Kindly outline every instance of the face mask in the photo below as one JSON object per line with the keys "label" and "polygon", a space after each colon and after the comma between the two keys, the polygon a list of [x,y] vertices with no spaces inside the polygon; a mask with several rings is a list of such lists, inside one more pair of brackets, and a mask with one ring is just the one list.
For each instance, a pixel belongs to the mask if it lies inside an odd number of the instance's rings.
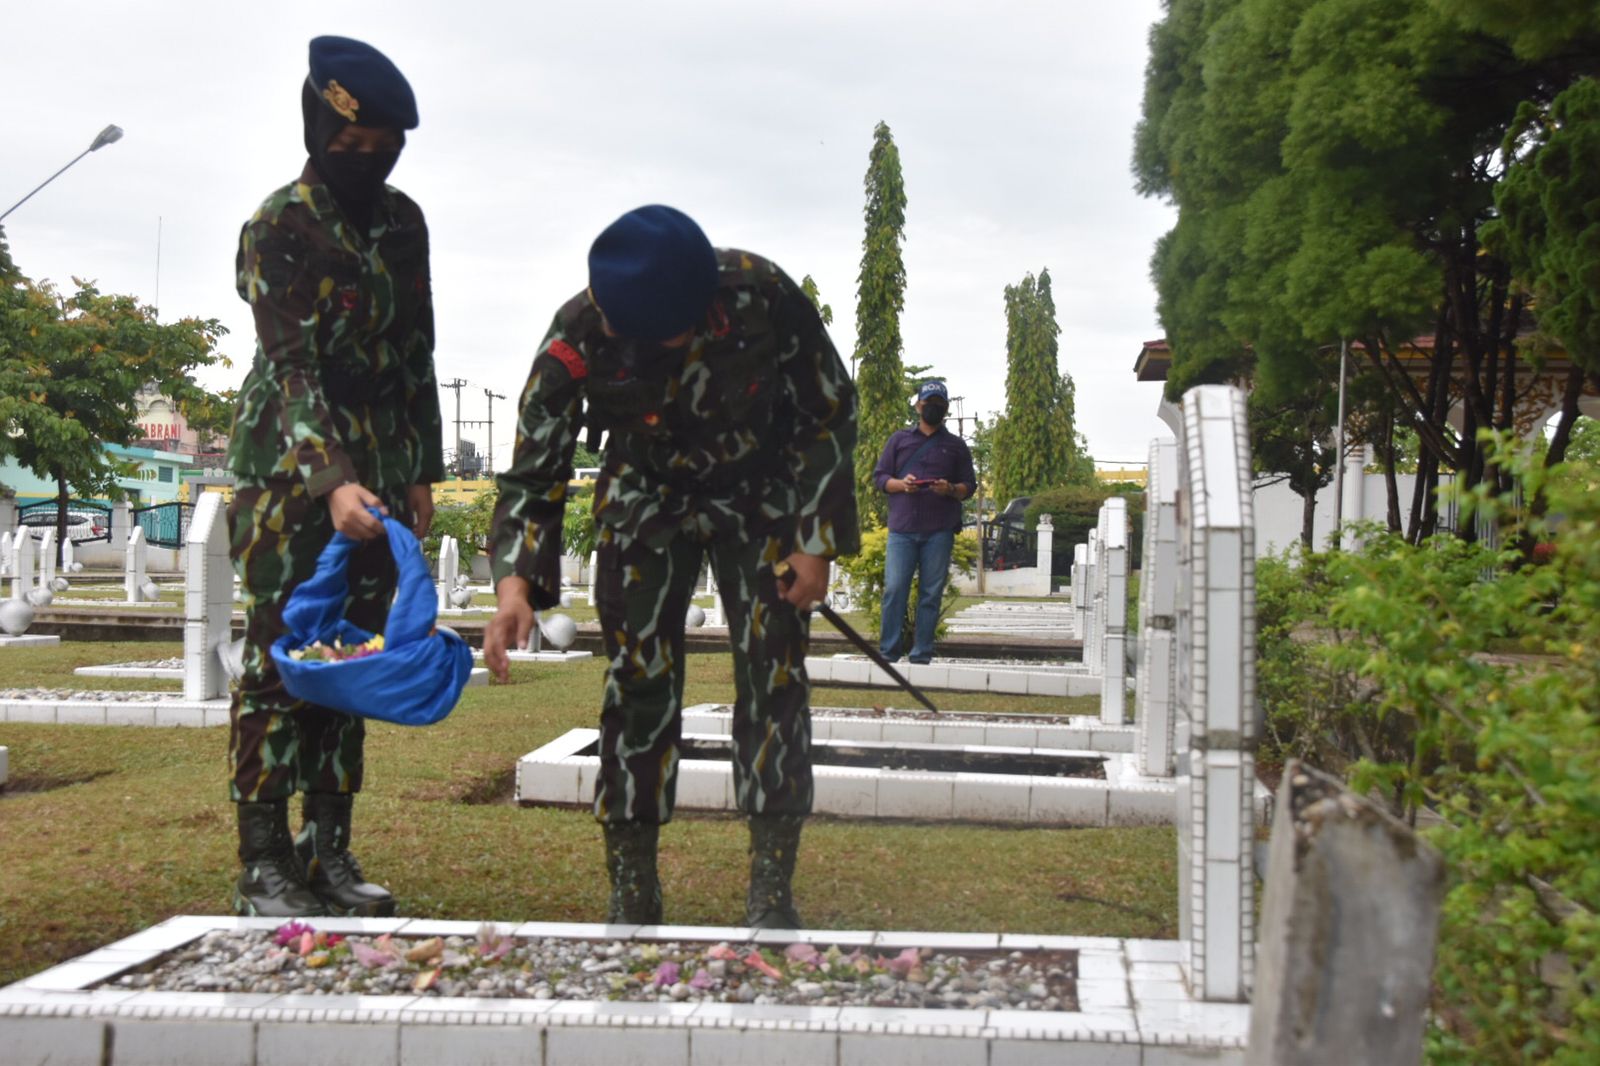
{"label": "face mask", "polygon": [[948,410],[948,402],[938,398],[930,398],[924,402],[921,413],[922,420],[930,426],[939,426],[945,418]]}
{"label": "face mask", "polygon": [[338,199],[359,202],[369,202],[377,198],[385,181],[396,165],[399,155],[399,151],[368,152],[330,151],[324,153],[316,162],[318,171]]}

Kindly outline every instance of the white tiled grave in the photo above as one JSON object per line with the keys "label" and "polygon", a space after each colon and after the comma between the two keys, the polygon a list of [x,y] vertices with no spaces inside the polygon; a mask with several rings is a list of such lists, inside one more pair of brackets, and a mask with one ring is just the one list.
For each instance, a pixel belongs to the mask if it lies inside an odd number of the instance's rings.
{"label": "white tiled grave", "polygon": [[[1174,781],[1139,775],[1133,755],[1051,748],[820,739],[813,737],[814,813],[841,817],[958,820],[1056,826],[1093,827],[1173,824],[1177,813]],[[520,804],[587,807],[592,801],[600,764],[597,729],[577,729],[522,757],[517,763],[516,798]],[[825,764],[830,748],[880,757],[885,763],[914,762],[927,755],[986,756],[1039,768],[1040,764],[1060,763],[1064,772],[1088,762],[1103,764],[1105,777],[1056,776],[1052,773],[919,770]],[[682,758],[677,765],[676,804],[683,810],[736,811],[730,758]],[[726,748],[727,734],[684,734],[684,741],[693,746]]]}
{"label": "white tiled grave", "polygon": [[[97,693],[64,691],[60,697],[0,698],[0,722],[84,725],[175,727],[201,727],[229,725],[230,696],[208,699],[190,699],[178,693],[131,693],[124,691]],[[487,686],[490,681],[487,668],[473,668],[467,687]],[[183,670],[166,668],[171,672],[112,675],[116,676],[184,678]]]}
{"label": "white tiled grave", "polygon": [[[454,999],[421,995],[371,996],[178,993],[95,988],[218,929],[276,928],[282,920],[180,916],[0,990],[0,1041],[10,1061],[68,1066],[123,1066],[154,1061],[169,1066],[300,1066],[312,1062],[358,1063],[362,1066],[420,1066],[444,1062],[571,1066],[647,1059],[666,1066],[709,1066],[747,1062],[832,1064],[922,1062],[986,1066],[1203,1063],[1222,1066],[1242,1065],[1250,1011],[1246,1004],[1198,1002],[1169,973],[1177,973],[1178,942],[996,934],[847,931],[782,931],[662,926],[647,927],[534,922],[502,927],[513,936],[693,942],[850,944],[892,952],[910,946],[946,951],[1077,951],[1079,1011],[919,1010],[854,1007],[801,1008],[704,1002],[667,1004],[570,1000]],[[471,932],[477,924],[400,919],[312,919],[315,928],[335,932],[423,938]]]}
{"label": "white tiled grave", "polygon": [[[507,652],[508,661],[516,662],[565,663],[593,658],[592,651],[570,650],[566,651],[546,650],[534,651],[512,650]],[[474,660],[482,660],[484,651],[474,648],[473,653]]]}
{"label": "white tiled grave", "polygon": [[61,637],[57,635],[25,635],[13,636],[0,635],[0,649],[12,649],[58,645],[61,641]]}
{"label": "white tiled grave", "polygon": [[[948,660],[928,664],[896,663],[895,667],[914,685],[927,690],[947,690],[1058,697],[1101,696],[1103,683],[1099,675],[1091,675],[1081,663],[976,662],[965,660]],[[886,672],[863,655],[837,654],[832,656],[808,656],[805,661],[807,676],[813,684],[857,685],[879,688],[901,688]]]}
{"label": "white tiled grave", "polygon": [[[164,660],[80,667],[73,669],[76,676],[143,679],[185,680],[185,671],[183,667],[170,665]],[[489,671],[485,668],[475,667],[469,676],[467,687],[479,687],[489,684]]]}
{"label": "white tiled grave", "polygon": [[[980,745],[1122,753],[1135,751],[1135,731],[1133,726],[1106,726],[1096,716],[1009,715],[975,712],[946,712],[935,715],[916,710],[879,714],[864,708],[813,708],[811,712],[812,738],[817,740],[900,741],[924,744]],[[693,733],[731,735],[732,711],[728,704],[708,703],[690,706],[683,711],[683,729]]]}

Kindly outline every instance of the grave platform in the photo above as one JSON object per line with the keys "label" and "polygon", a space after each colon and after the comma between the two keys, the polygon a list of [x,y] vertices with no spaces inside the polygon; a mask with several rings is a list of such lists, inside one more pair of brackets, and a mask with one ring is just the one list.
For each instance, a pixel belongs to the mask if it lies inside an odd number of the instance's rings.
{"label": "grave platform", "polygon": [[[948,659],[928,664],[898,663],[894,664],[909,681],[925,690],[969,691],[1016,695],[1034,695],[1058,697],[1099,696],[1102,690],[1102,677],[1089,673],[1082,663],[980,662]],[[900,687],[881,667],[862,655],[837,654],[830,656],[807,656],[805,662],[808,678],[815,684],[892,688]]]}
{"label": "grave platform", "polygon": [[[508,661],[515,662],[561,663],[590,659],[595,656],[592,651],[580,651],[576,650],[560,651],[545,650],[537,651],[516,650],[507,652]],[[472,652],[475,660],[482,660],[484,651],[475,647]]]}
{"label": "grave platform", "polygon": [[[1176,786],[1171,779],[1146,778],[1136,772],[1133,755],[1042,749],[946,745],[900,746],[908,761],[933,751],[956,758],[981,754],[1020,762],[1061,760],[1074,755],[1105,762],[1104,777],[1055,776],[1047,773],[1004,773],[973,771],[890,769],[813,762],[814,813],[849,818],[891,818],[942,821],[956,820],[1061,827],[1099,827],[1173,824],[1176,814]],[[600,765],[597,729],[577,729],[522,757],[517,763],[516,800],[523,805],[591,806]],[[730,759],[687,757],[678,762],[676,802],[680,810],[736,811]],[[684,734],[686,744],[712,747],[727,740],[726,736]],[[830,742],[813,739],[813,752],[818,757]]]}
{"label": "grave platform", "polygon": [[[447,998],[427,995],[345,996],[154,992],[94,987],[191,944],[213,930],[279,927],[281,920],[182,915],[0,990],[0,1043],[16,1061],[67,1066],[115,1066],[158,1061],[168,1066],[298,1066],[311,1061],[337,1061],[372,1066],[419,1066],[443,1062],[490,1062],[518,1066],[570,1066],[645,1060],[657,1066],[710,1066],[747,1062],[847,1064],[914,1061],[976,1066],[1173,1066],[1191,1063],[1242,1065],[1250,1012],[1247,1004],[1197,1002],[1181,978],[1180,942],[976,933],[841,931],[752,931],[748,929],[532,922],[502,927],[512,936],[775,945],[845,943],[888,952],[911,946],[948,951],[1077,951],[1077,1011],[919,1010],[858,1007],[780,1007],[712,1002],[646,1003],[561,1000]],[[320,931],[422,938],[472,933],[478,923],[393,919],[311,919]]]}
{"label": "grave platform", "polygon": [[[186,700],[177,694],[163,696],[151,692],[146,699],[87,699],[78,694],[63,692],[60,697],[0,698],[0,722],[69,725],[99,725],[167,727],[199,727],[228,726],[230,699]],[[111,693],[124,698],[129,693]]]}
{"label": "grave platform", "polygon": [[0,650],[57,645],[61,642],[61,637],[54,635],[33,635],[25,634],[20,636],[12,636],[0,635]]}
{"label": "grave platform", "polygon": [[[1136,732],[1134,725],[1106,725],[1096,716],[1009,715],[983,712],[946,712],[935,714],[915,709],[878,714],[865,709],[812,707],[812,739],[827,740],[894,741],[905,742],[1084,750],[1108,753],[1130,753],[1135,750]],[[732,732],[732,710],[728,704],[707,703],[690,706],[682,712],[685,731],[726,735]]]}

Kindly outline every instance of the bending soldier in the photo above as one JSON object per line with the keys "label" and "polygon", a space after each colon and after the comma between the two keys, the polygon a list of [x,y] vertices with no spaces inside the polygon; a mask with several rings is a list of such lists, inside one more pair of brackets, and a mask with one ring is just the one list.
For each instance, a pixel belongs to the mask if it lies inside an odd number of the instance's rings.
{"label": "bending soldier", "polygon": [[[605,831],[612,921],[659,922],[663,914],[656,856],[659,827],[672,817],[681,723],[686,612],[703,557],[708,555],[723,596],[735,666],[734,778],[737,803],[749,819],[752,856],[746,922],[755,927],[798,927],[790,885],[803,821],[811,808],[809,687],[804,670],[811,604],[824,597],[830,558],[857,550],[859,538],[853,484],[856,403],[853,385],[808,298],[776,265],[746,251],[713,248],[693,219],[667,206],[647,206],[625,214],[599,235],[589,253],[589,288],[562,306],[536,355],[521,401],[514,465],[500,477],[492,557],[499,607],[485,634],[486,663],[504,680],[507,646],[526,641],[537,609],[557,604],[565,491],[578,432],[587,423],[592,443],[604,432],[603,465],[593,495],[599,538],[595,597],[609,662],[600,718],[601,769],[593,808]],[[793,573],[791,584],[774,576],[784,562]]]}
{"label": "bending soldier", "polygon": [[[281,611],[294,588],[314,573],[319,554],[336,530],[363,542],[351,558],[348,619],[364,628],[381,633],[396,579],[392,556],[368,507],[406,516],[424,536],[433,511],[430,483],[443,479],[441,428],[433,359],[433,328],[426,227],[418,205],[384,183],[418,117],[411,88],[389,60],[367,44],[339,37],[319,37],[310,42],[310,74],[301,92],[308,163],[299,178],[270,195],[243,229],[237,263],[239,293],[253,307],[258,348],[241,392],[228,454],[237,486],[228,512],[233,560],[241,581],[247,624],[244,674],[233,699],[229,753],[232,799],[237,803],[242,870],[234,901],[241,913],[269,916],[394,913],[390,892],[366,881],[349,847],[352,797],[363,785],[363,720],[296,701],[285,692],[268,651],[284,630]],[[302,832],[291,839],[286,802],[298,790],[304,793]]]}

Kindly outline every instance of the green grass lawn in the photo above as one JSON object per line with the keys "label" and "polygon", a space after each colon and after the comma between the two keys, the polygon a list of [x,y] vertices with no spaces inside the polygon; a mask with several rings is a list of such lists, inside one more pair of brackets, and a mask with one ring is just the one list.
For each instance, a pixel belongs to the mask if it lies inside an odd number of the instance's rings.
{"label": "green grass lawn", "polygon": [[[0,724],[0,745],[9,746],[12,783],[0,798],[0,985],[180,913],[226,913],[236,869],[234,820],[226,789],[226,731]],[[519,808],[511,801],[514,760],[569,729],[595,723],[604,667],[590,660],[570,665],[515,664],[510,685],[470,689],[453,716],[433,727],[412,730],[376,722],[368,729],[366,789],[358,801],[354,845],[369,876],[394,890],[404,915],[433,918],[592,921],[602,919],[606,891],[599,829],[585,811]],[[807,827],[795,886],[802,914],[813,927],[987,931],[1154,937],[1175,936],[1177,919],[1175,840],[1171,828],[1047,830],[972,825],[860,822],[816,818]],[[686,814],[663,831],[661,860],[668,922],[735,925],[742,919],[746,869],[744,824],[734,818]],[[177,689],[177,683],[75,678],[73,666],[178,656],[177,643],[66,643],[58,647],[0,653],[0,687]],[[1096,701],[940,693],[942,709],[1093,713]],[[685,703],[731,700],[733,689],[729,655],[691,656]],[[812,701],[818,706],[865,706],[885,701],[882,691],[818,688]]]}

